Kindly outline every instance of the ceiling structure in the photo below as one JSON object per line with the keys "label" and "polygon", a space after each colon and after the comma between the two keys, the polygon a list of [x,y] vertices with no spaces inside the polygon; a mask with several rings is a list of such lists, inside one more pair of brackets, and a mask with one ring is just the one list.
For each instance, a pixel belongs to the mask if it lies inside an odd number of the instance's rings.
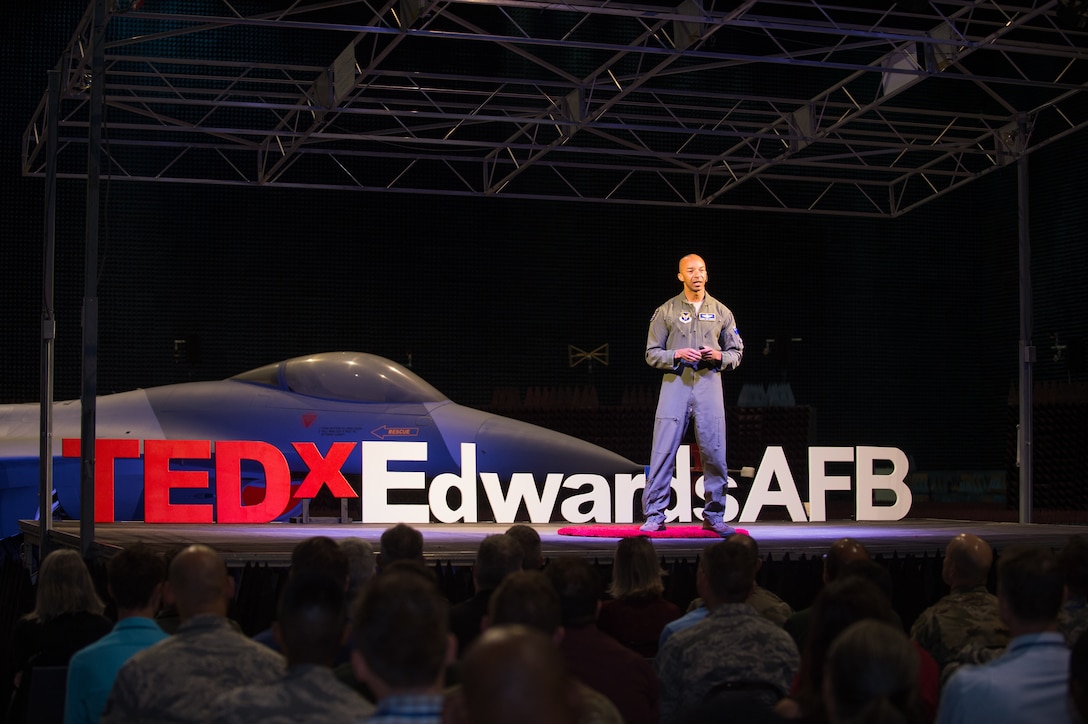
{"label": "ceiling structure", "polygon": [[[105,42],[102,177],[125,180],[526,198],[889,217],[899,216],[1088,126],[1088,36],[1079,0],[939,0],[881,3],[870,0],[666,0],[655,2],[508,0],[109,0]],[[87,178],[90,129],[92,1],[59,62],[61,93],[57,154],[47,152],[48,105],[44,96],[23,137],[23,174],[44,177],[52,156],[60,178]]]}

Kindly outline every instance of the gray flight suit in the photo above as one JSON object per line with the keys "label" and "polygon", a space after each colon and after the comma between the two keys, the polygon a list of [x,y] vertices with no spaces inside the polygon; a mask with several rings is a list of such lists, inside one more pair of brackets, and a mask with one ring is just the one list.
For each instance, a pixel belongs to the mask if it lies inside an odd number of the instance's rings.
{"label": "gray flight suit", "polygon": [[[712,520],[720,520],[724,509],[724,498],[727,479],[725,405],[720,371],[738,367],[743,355],[743,342],[738,332],[732,311],[707,293],[699,311],[681,294],[662,304],[655,312],[650,321],[645,358],[649,365],[664,371],[655,420],[650,465],[643,497],[643,515],[665,514],[669,502],[675,455],[690,419],[694,418],[696,438],[702,456],[706,503],[704,515]],[[694,364],[675,359],[676,349],[705,346],[722,352],[721,364],[712,361]]]}

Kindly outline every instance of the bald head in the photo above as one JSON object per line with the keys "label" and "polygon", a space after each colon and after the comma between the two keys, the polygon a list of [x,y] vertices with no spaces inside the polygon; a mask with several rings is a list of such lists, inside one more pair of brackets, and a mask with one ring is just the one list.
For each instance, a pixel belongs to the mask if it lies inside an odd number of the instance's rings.
{"label": "bald head", "polygon": [[561,654],[551,639],[541,632],[519,625],[503,625],[487,628],[465,655],[461,672],[465,707],[470,721],[476,724],[504,724],[515,721],[521,724],[559,724],[575,720],[571,695],[572,690]]}
{"label": "bald head", "polygon": [[977,536],[965,533],[953,538],[946,548],[942,572],[945,583],[952,587],[973,586],[985,585],[993,562],[992,550],[986,542]]}
{"label": "bald head", "polygon": [[169,582],[172,589],[180,617],[183,621],[200,614],[226,615],[234,591],[233,582],[229,575],[224,561],[216,551],[206,545],[192,545],[180,552],[171,563],[169,573]]}
{"label": "bald head", "polygon": [[847,537],[837,540],[831,545],[825,558],[824,575],[825,582],[836,580],[845,565],[853,561],[866,561],[871,560],[870,554],[861,542],[855,539]]}
{"label": "bald head", "polygon": [[705,291],[705,285],[707,281],[707,271],[705,261],[696,254],[690,254],[683,257],[678,264],[678,279],[684,284],[684,292],[689,300],[696,301],[701,298]]}

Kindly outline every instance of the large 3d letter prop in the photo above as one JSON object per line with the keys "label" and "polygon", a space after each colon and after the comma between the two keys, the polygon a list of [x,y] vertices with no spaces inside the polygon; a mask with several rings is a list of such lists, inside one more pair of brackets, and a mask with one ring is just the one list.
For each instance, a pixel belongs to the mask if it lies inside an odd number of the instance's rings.
{"label": "large 3d letter prop", "polygon": [[[857,509],[856,520],[861,521],[893,521],[902,519],[909,512],[912,502],[912,494],[909,487],[905,484],[905,478],[909,470],[909,462],[905,454],[897,448],[877,447],[857,447]],[[873,493],[877,490],[890,490],[896,495],[896,502],[891,505],[875,505]],[[892,471],[887,474],[878,474],[874,472],[874,464],[878,461],[892,462]]]}
{"label": "large 3d letter prop", "polygon": [[[740,518],[743,523],[755,522],[762,508],[767,505],[780,505],[786,507],[793,522],[802,522],[807,520],[803,505],[798,495],[795,483],[782,447],[774,446],[767,448],[758,469]],[[774,491],[770,489],[771,480],[776,477],[779,482],[780,490]]]}
{"label": "large 3d letter prop", "polygon": [[539,492],[532,473],[513,473],[507,493],[503,494],[497,473],[481,472],[480,476],[490,506],[498,523],[514,523],[520,504],[524,501],[532,523],[549,523],[563,479],[562,473],[550,473],[546,476],[543,492]]}
{"label": "large 3d letter prop", "polygon": [[827,464],[831,462],[854,462],[854,449],[847,447],[810,447],[809,452],[809,485],[810,521],[826,522],[826,493],[832,490],[851,491],[852,483],[850,476],[833,476],[826,473]]}
{"label": "large 3d letter prop", "polygon": [[170,504],[170,490],[174,488],[200,489],[209,487],[208,473],[199,471],[175,471],[170,468],[170,459],[207,459],[211,457],[210,441],[180,440],[145,440],[145,489],[144,512],[145,521],[149,523],[213,523],[213,510],[212,505]]}
{"label": "large 3d letter prop", "polygon": [[[252,441],[244,442],[217,442],[215,459],[216,471],[216,518],[219,523],[265,523],[273,520],[285,512],[291,497],[290,486],[290,472],[287,462],[280,450],[269,443]],[[256,461],[264,470],[265,490],[264,499],[259,503],[242,506],[241,477],[242,460]]]}
{"label": "large 3d letter prop", "polygon": [[[451,523],[462,520],[467,523],[474,523],[478,521],[476,443],[461,443],[461,475],[453,473],[441,473],[432,480],[428,492],[429,505],[433,514],[440,522]],[[453,488],[460,492],[460,506],[455,509],[449,506],[449,493]]]}
{"label": "large 3d letter prop", "polygon": [[[115,521],[115,461],[119,458],[140,458],[140,441],[136,439],[97,439],[95,443],[94,480],[94,522],[99,523],[110,523]],[[62,442],[62,457],[81,457],[81,440],[65,438]]]}
{"label": "large 3d letter prop", "polygon": [[426,461],[427,457],[427,442],[362,441],[362,522],[373,523],[396,523],[421,524],[430,522],[429,507],[425,504],[389,504],[389,490],[424,490],[426,486],[425,476],[422,471],[390,471],[387,466],[390,460]]}
{"label": "large 3d letter prop", "polygon": [[[561,515],[564,520],[573,523],[585,523],[592,520],[600,523],[611,522],[611,491],[607,480],[598,475],[590,474],[577,474],[569,477],[564,481],[563,487],[568,489],[577,490],[588,485],[591,489],[587,492],[575,494],[564,500],[561,506]],[[581,512],[581,506],[587,502],[591,505],[587,511]]]}

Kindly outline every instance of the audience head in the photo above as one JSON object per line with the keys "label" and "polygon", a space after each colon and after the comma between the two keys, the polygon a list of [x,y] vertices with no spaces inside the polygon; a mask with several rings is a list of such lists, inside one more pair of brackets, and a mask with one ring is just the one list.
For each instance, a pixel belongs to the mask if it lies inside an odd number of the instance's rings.
{"label": "audience head", "polygon": [[474,724],[566,724],[577,720],[573,694],[575,690],[568,677],[561,654],[550,638],[539,631],[515,624],[489,627],[466,652],[461,669],[462,686],[467,717]]}
{"label": "audience head", "polygon": [[44,623],[65,613],[86,612],[101,614],[104,610],[105,606],[95,589],[90,573],[79,552],[72,549],[58,549],[51,552],[44,558],[38,571],[35,607],[30,616]]}
{"label": "audience head", "polygon": [[315,536],[303,540],[294,546],[292,550],[290,566],[290,576],[300,571],[319,572],[341,583],[342,587],[346,589],[348,582],[349,567],[347,554],[335,540],[326,536]]}
{"label": "audience head", "polygon": [[824,559],[824,571],[823,575],[825,583],[836,580],[844,566],[851,561],[860,560],[870,560],[871,556],[862,543],[855,539],[847,537],[835,541],[830,547]]}
{"label": "audience head", "polygon": [[665,589],[662,579],[660,562],[655,549],[649,538],[645,536],[622,538],[617,545],[609,591],[613,598],[655,598],[661,596]]}
{"label": "audience head", "polygon": [[376,557],[371,543],[364,539],[356,537],[347,537],[339,540],[339,545],[347,557],[348,565],[348,600],[353,601],[360,593],[365,585],[374,575],[376,568]]}
{"label": "audience head", "polygon": [[728,536],[726,540],[743,545],[750,549],[752,555],[755,559],[756,563],[756,570],[757,574],[761,567],[763,562],[760,557],[758,543],[753,537],[744,533],[737,532]]}
{"label": "audience head", "polygon": [[513,572],[502,582],[489,599],[486,623],[488,627],[513,624],[521,624],[553,637],[562,629],[562,607],[559,595],[549,578],[540,570]]}
{"label": "audience head", "polygon": [[998,596],[1002,621],[1008,625],[1013,636],[1029,631],[1039,631],[1054,628],[1064,599],[1064,572],[1056,555],[1048,548],[1040,546],[1022,546],[1008,549],[1000,558],[998,564]]}
{"label": "audience head", "polygon": [[150,608],[157,609],[166,576],[167,567],[165,557],[143,544],[137,544],[121,549],[107,564],[107,574],[109,591],[120,614]]}
{"label": "audience head", "polygon": [[753,590],[757,558],[749,546],[731,539],[717,542],[704,549],[697,571],[697,589],[708,607],[712,609],[724,603],[744,603]]}
{"label": "audience head", "polygon": [[562,622],[565,628],[578,628],[590,625],[596,621],[602,592],[602,584],[596,568],[582,557],[572,556],[561,556],[552,560],[544,570],[559,596],[562,612]]}
{"label": "audience head", "polygon": [[455,657],[456,642],[449,632],[449,604],[439,589],[433,573],[419,562],[402,561],[373,578],[364,590],[355,608],[352,618],[352,637],[355,647],[352,653],[352,667],[357,678],[366,683],[379,699],[398,692],[436,691],[442,684],[446,667]]}
{"label": "audience head", "polygon": [[823,689],[828,719],[834,723],[913,724],[923,721],[921,701],[918,688],[919,662],[916,650],[904,633],[890,624],[877,620],[867,619],[852,624],[837,637],[828,652]]}
{"label": "audience head", "polygon": [[274,628],[276,636],[281,645],[289,665],[312,664],[332,667],[345,637],[347,618],[347,608],[344,590],[340,582],[323,572],[302,570],[292,573],[283,590],[278,607],[278,616]]}
{"label": "audience head", "polygon": [[198,615],[209,614],[225,616],[234,593],[234,580],[230,577],[225,562],[216,551],[205,545],[196,544],[187,547],[174,557],[170,565],[168,582],[182,622]]}
{"label": "audience head", "polygon": [[544,564],[541,539],[537,531],[531,526],[524,524],[515,524],[504,533],[516,539],[523,549],[523,559],[522,566],[523,570],[537,570],[542,568]]}
{"label": "audience head", "polygon": [[474,581],[478,591],[486,591],[495,589],[507,575],[522,569],[523,549],[516,539],[506,534],[493,534],[485,537],[479,545],[473,572]]}
{"label": "audience head", "polygon": [[1069,538],[1061,553],[1060,558],[1064,571],[1068,592],[1070,597],[1081,599],[1088,597],[1088,536],[1082,535],[1074,535]]}
{"label": "audience head", "polygon": [[951,587],[981,586],[986,585],[990,569],[993,563],[993,555],[990,546],[978,536],[964,533],[956,536],[951,540],[946,548],[944,561],[942,567],[942,576],[945,583]]}
{"label": "audience head", "polygon": [[399,560],[423,560],[423,537],[420,531],[408,525],[401,523],[384,530],[380,538],[380,558],[379,562],[383,570],[393,563]]}

